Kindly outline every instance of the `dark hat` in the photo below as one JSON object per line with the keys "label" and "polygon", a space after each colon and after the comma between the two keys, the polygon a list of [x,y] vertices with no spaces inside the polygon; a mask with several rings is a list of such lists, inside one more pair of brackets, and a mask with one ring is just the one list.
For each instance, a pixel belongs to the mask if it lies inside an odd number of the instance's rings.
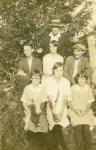
{"label": "dark hat", "polygon": [[78,48],[78,50],[87,51],[88,50],[84,45],[80,44],[77,44],[73,46],[73,50],[74,48]]}
{"label": "dark hat", "polygon": [[63,23],[62,25],[59,19],[53,19],[49,25],[52,27],[60,27],[58,28],[63,27]]}

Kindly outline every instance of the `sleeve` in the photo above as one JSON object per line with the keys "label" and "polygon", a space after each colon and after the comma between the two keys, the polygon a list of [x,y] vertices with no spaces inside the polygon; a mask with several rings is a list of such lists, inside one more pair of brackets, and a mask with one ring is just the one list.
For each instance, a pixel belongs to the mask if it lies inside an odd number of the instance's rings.
{"label": "sleeve", "polygon": [[24,59],[23,58],[19,61],[18,68],[16,78],[16,82],[19,84],[17,85],[24,88],[27,84],[28,86],[29,81],[30,83],[30,78],[24,70],[25,66]]}
{"label": "sleeve", "polygon": [[64,63],[64,59],[61,55],[61,62]]}
{"label": "sleeve", "polygon": [[18,70],[23,70],[22,60],[20,60],[18,64]]}
{"label": "sleeve", "polygon": [[22,103],[23,101],[23,106],[27,106],[33,103],[29,101],[29,91],[28,87],[25,87],[23,94],[21,98]]}
{"label": "sleeve", "polygon": [[23,119],[25,124],[24,129],[24,130],[28,130],[28,128],[30,120],[30,114],[31,116],[30,110],[28,106],[29,106],[28,101],[28,89],[29,88],[25,87],[23,94],[21,98],[22,103],[23,101],[24,113],[24,118]]}
{"label": "sleeve", "polygon": [[62,61],[64,64],[64,62],[65,58],[64,60],[65,56],[62,57]]}
{"label": "sleeve", "polygon": [[68,56],[65,60],[64,67],[64,71],[68,72],[66,71],[68,71],[68,65],[69,67],[68,63],[69,64]]}
{"label": "sleeve", "polygon": [[69,93],[68,97],[67,98],[67,99],[70,103],[72,100],[73,91],[73,87],[71,87]]}
{"label": "sleeve", "polygon": [[49,84],[48,80],[49,82],[49,77],[44,77],[43,75],[42,82],[43,88],[45,89],[47,96],[48,94],[48,82]]}
{"label": "sleeve", "polygon": [[70,57],[68,57],[65,59],[64,68],[64,77],[66,77],[70,82],[72,79],[72,78],[69,73],[70,68],[71,64],[70,61]]}
{"label": "sleeve", "polygon": [[[66,78],[66,82],[64,82],[65,86],[66,85],[64,91],[63,90],[64,94],[65,95],[69,95],[70,93],[70,83]],[[66,83],[66,84],[65,84],[65,83]]]}
{"label": "sleeve", "polygon": [[88,103],[91,103],[95,101],[92,91],[91,87],[90,89],[89,87],[89,99]]}
{"label": "sleeve", "polygon": [[93,71],[92,67],[90,65],[88,58],[85,57],[85,62],[84,67],[85,65],[85,70],[84,70],[87,75],[88,75],[89,79],[92,79],[92,75]]}
{"label": "sleeve", "polygon": [[47,93],[47,89],[45,83],[42,83],[42,87],[41,96],[41,102],[47,102],[48,100]]}
{"label": "sleeve", "polygon": [[43,74],[46,74],[46,67],[47,69],[46,64],[46,59],[47,58],[43,57]]}
{"label": "sleeve", "polygon": [[42,73],[43,68],[42,63],[40,59],[38,59],[37,67],[40,72]]}
{"label": "sleeve", "polygon": [[45,47],[45,43],[44,40],[45,42],[44,37],[45,37],[44,34],[42,38],[41,36],[40,45],[40,49],[41,47],[44,51]]}
{"label": "sleeve", "polygon": [[17,75],[21,75],[25,76],[26,74],[24,71],[24,67],[23,69],[24,65],[23,59],[21,59],[18,64],[18,66]]}
{"label": "sleeve", "polygon": [[28,97],[27,88],[25,87],[23,94],[21,98],[22,103],[23,102],[26,102],[26,100]]}

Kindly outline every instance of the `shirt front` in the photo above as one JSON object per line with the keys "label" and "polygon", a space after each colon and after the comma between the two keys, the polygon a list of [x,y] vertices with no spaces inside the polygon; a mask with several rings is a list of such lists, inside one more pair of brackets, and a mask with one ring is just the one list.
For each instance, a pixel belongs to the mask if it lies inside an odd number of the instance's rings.
{"label": "shirt front", "polygon": [[63,63],[64,60],[62,56],[56,53],[57,54],[52,54],[50,53],[46,55],[43,57],[43,74],[45,74],[49,76],[53,74],[52,69],[55,63],[58,62],[59,62]]}
{"label": "shirt front", "polygon": [[77,75],[78,71],[78,67],[80,60],[81,59],[76,59],[78,60],[75,60],[74,68],[72,77],[75,77]]}
{"label": "shirt front", "polygon": [[50,37],[50,41],[53,41],[54,40],[58,42],[58,41],[61,36],[60,32],[56,35],[54,36],[52,33],[52,31],[49,35]]}
{"label": "shirt front", "polygon": [[[83,87],[81,87],[77,84],[73,85],[71,88],[71,92],[70,96],[69,101],[71,101],[72,104],[75,109],[75,110],[79,110],[83,112],[85,111],[87,106],[88,106],[88,103],[92,103],[94,100],[91,89],[87,84]],[[93,118],[93,113],[91,109],[91,107],[88,112],[84,115],[83,116],[79,116],[71,109],[68,110],[68,114],[69,114],[71,120],[71,124],[74,126],[81,124],[86,124],[91,125],[92,120],[94,117]]]}
{"label": "shirt front", "polygon": [[[57,105],[56,111],[58,112],[63,110],[63,114],[61,120],[59,122],[55,122],[53,118],[52,112],[50,107],[48,103],[47,110],[47,118],[49,123],[49,127],[50,131],[56,124],[62,125],[60,126],[65,127],[69,125],[69,121],[67,117],[67,108],[66,104],[64,108],[64,104],[68,95],[69,95],[70,89],[70,84],[68,80],[63,77],[61,78],[59,82],[57,82],[54,78],[54,76],[47,78],[43,81],[43,83],[45,86],[47,93],[47,95],[49,98],[50,96],[53,104],[53,108],[54,107],[56,103],[59,103]],[[58,90],[59,88],[60,94],[62,97],[63,95],[63,99],[61,98],[57,101],[59,102],[56,102],[56,99]]]}
{"label": "shirt front", "polygon": [[27,58],[28,63],[29,67],[29,71],[31,72],[31,70],[33,58],[32,57],[29,59]]}

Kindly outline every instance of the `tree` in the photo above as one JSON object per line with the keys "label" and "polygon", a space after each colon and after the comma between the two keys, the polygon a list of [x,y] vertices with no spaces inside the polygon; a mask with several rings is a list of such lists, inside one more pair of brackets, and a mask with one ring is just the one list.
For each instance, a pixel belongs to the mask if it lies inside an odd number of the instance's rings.
{"label": "tree", "polygon": [[[22,118],[22,108],[16,93],[14,89],[14,75],[16,70],[17,64],[19,58],[22,54],[22,45],[25,40],[31,41],[30,42],[34,48],[38,48],[39,46],[40,37],[42,36],[44,32],[48,32],[50,29],[48,25],[53,18],[59,18],[64,25],[63,32],[69,36],[67,37],[72,39],[74,43],[79,41],[84,43],[85,45],[86,37],[86,32],[88,21],[88,20],[90,20],[91,9],[90,11],[88,7],[87,8],[86,1],[82,0],[26,0],[1,0],[0,3],[0,40],[1,38],[0,47],[1,45],[0,52],[0,84],[1,82],[0,91],[0,103],[0,112],[2,117],[0,119],[4,133],[3,134],[2,132],[3,136],[6,131],[6,135],[1,139],[5,139],[7,146],[11,147],[14,145],[16,145],[16,150],[18,150],[20,146],[24,149],[28,149],[28,147],[25,147],[24,143],[26,143],[26,141],[23,137],[24,133],[23,131]],[[15,144],[18,140],[18,145]]]}

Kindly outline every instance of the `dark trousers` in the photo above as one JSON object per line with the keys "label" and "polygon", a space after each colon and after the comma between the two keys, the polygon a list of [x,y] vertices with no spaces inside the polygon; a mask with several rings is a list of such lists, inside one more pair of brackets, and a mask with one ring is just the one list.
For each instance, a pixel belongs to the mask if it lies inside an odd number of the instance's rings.
{"label": "dark trousers", "polygon": [[76,150],[75,147],[74,131],[73,129],[70,125],[65,128],[64,128],[59,125],[55,125],[55,126],[52,131],[50,131],[47,133],[34,133],[30,131],[27,131],[27,141],[28,141],[30,145],[30,149],[28,150],[61,150],[58,148],[61,148],[63,150]]}
{"label": "dark trousers", "polygon": [[47,146],[48,148],[47,143],[47,133],[36,133],[29,131],[27,131],[26,134],[26,138],[29,144],[29,148],[30,146],[29,150],[48,150]]}
{"label": "dark trousers", "polygon": [[61,127],[60,125],[56,125],[53,129],[53,131],[52,131],[55,144],[55,146],[56,144],[58,149],[58,144],[60,146],[62,150],[75,150],[76,149],[75,144],[74,131],[72,127],[70,126],[72,125],[70,125],[65,128]]}
{"label": "dark trousers", "polygon": [[76,146],[76,150],[91,150],[91,133],[89,129],[89,125],[79,125],[74,127],[75,135]]}

